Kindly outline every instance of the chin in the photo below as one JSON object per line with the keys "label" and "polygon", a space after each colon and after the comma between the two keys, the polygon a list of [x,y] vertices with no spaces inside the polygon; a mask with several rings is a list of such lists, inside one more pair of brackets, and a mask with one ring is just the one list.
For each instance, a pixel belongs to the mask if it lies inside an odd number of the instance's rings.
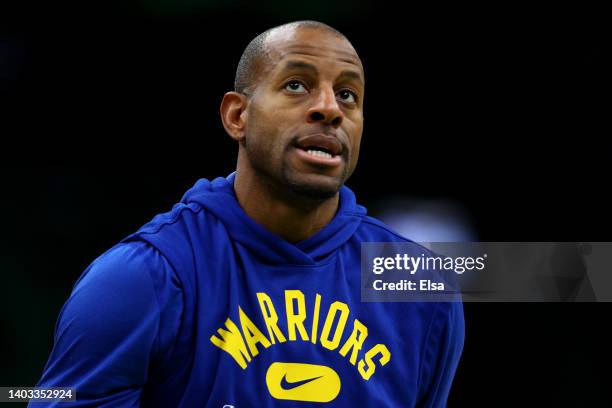
{"label": "chin", "polygon": [[337,194],[343,183],[340,179],[328,177],[313,177],[316,179],[306,180],[297,180],[294,178],[286,178],[287,184],[291,191],[300,196],[307,198],[319,200],[323,200],[331,198]]}

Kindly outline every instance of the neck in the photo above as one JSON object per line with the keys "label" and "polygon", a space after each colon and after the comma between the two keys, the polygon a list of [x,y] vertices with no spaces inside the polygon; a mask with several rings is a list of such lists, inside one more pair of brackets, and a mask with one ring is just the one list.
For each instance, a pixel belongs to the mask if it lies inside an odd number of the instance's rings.
{"label": "neck", "polygon": [[276,186],[264,180],[253,172],[245,172],[238,169],[234,182],[234,189],[239,203],[248,216],[271,232],[292,243],[302,241],[314,235],[332,220],[338,208],[339,200],[339,192],[329,199],[321,200],[316,200],[299,196],[292,192],[282,191]]}

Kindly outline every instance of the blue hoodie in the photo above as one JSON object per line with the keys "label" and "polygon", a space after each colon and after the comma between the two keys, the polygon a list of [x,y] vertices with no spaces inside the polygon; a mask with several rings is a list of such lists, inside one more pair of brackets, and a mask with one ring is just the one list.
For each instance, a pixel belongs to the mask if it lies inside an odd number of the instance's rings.
{"label": "blue hoodie", "polygon": [[[160,215],[95,260],[79,278],[57,321],[52,352],[38,387],[75,386],[77,401],[60,406],[227,407],[417,407],[444,407],[465,341],[462,303],[458,302],[361,303],[360,298],[360,255],[362,242],[404,242],[408,241],[368,215],[347,186],[340,189],[339,209],[331,222],[311,238],[293,245],[251,220],[238,204],[233,187],[234,173],[227,178],[200,179],[169,212]],[[53,405],[30,403],[34,406]]]}

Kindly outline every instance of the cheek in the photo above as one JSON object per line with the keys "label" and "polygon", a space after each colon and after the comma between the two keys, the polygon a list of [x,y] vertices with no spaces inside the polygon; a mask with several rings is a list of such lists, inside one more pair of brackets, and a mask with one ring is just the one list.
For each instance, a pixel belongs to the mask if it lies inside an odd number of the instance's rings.
{"label": "cheek", "polygon": [[249,112],[247,126],[247,143],[250,147],[258,150],[265,147],[269,139],[267,136],[270,134],[271,130],[268,126],[273,122],[273,118],[269,118],[266,111],[252,106]]}
{"label": "cheek", "polygon": [[291,133],[285,128],[288,122],[282,113],[277,110],[262,109],[254,107],[250,110],[247,126],[247,142],[248,150],[262,160],[264,160],[270,164],[277,161],[284,152],[287,141],[284,136]]}
{"label": "cheek", "polygon": [[360,140],[357,140],[354,144],[352,148],[351,163],[350,165],[351,171],[354,170],[357,164],[359,156],[360,150]]}
{"label": "cheek", "polygon": [[260,141],[272,151],[276,152],[284,149],[285,145],[290,142],[293,137],[297,135],[299,129],[301,124],[299,120],[300,114],[294,109],[289,109],[285,106],[275,104],[270,101],[264,109],[261,105],[252,107],[252,113],[249,117],[253,131],[257,132],[258,139],[265,139]]}
{"label": "cheek", "polygon": [[351,145],[351,156],[350,160],[353,168],[355,166],[358,159],[363,128],[363,125],[358,125],[352,130]]}

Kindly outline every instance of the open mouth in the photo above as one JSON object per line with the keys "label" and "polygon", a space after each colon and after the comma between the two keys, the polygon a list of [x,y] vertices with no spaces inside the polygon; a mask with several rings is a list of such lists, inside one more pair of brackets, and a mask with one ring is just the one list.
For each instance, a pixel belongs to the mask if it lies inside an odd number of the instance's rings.
{"label": "open mouth", "polygon": [[315,135],[310,135],[299,138],[296,144],[297,148],[303,151],[308,155],[314,158],[325,159],[339,159],[339,157],[343,151],[343,146],[337,138],[333,136],[322,134],[313,134]]}
{"label": "open mouth", "polygon": [[317,157],[329,159],[333,158],[336,155],[334,155],[329,152],[318,147],[310,147],[312,148],[302,149],[306,151],[306,153],[312,156]]}

